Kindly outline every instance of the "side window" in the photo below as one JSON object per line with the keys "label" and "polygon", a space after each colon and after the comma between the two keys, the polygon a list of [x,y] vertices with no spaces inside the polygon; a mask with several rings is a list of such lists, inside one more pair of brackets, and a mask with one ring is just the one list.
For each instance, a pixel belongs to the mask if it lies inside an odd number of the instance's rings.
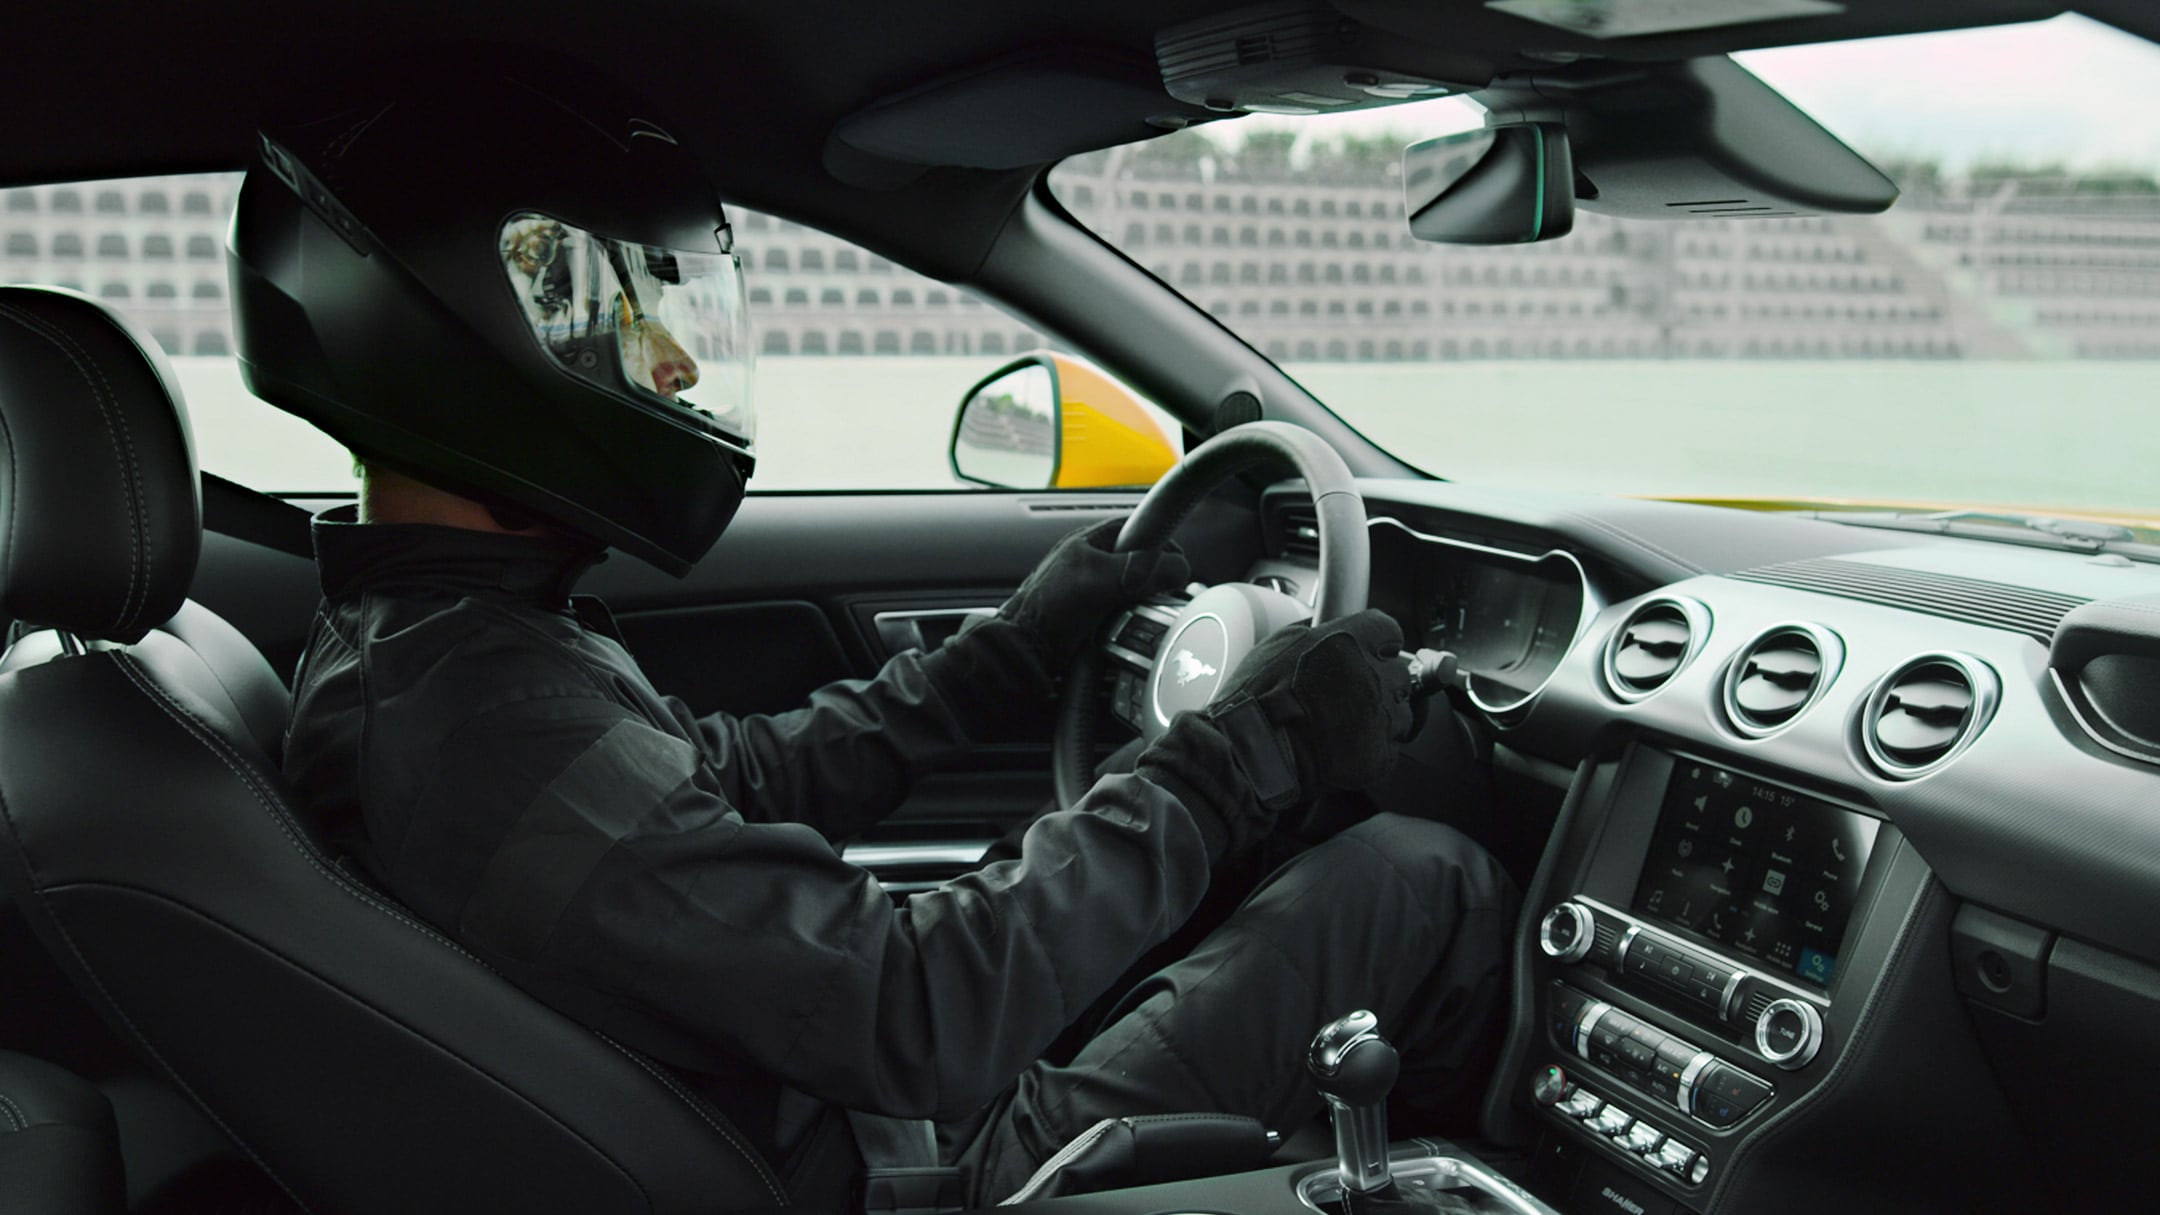
{"label": "side window", "polygon": [[[958,407],[971,388],[1025,353],[1059,347],[1055,341],[986,300],[913,272],[829,234],[770,215],[731,206],[729,213],[745,272],[758,357],[755,380],[759,465],[751,490],[897,490],[958,488],[949,453]],[[1172,437],[1180,432],[1168,416],[1145,404]]]}
{"label": "side window", "polygon": [[[958,410],[970,388],[1020,355],[1056,344],[994,305],[824,233],[762,213],[730,208],[751,301],[759,463],[752,490],[953,490],[969,485],[954,476],[948,452]],[[241,383],[234,351],[223,242],[242,175],[233,172],[0,189],[0,282],[52,284],[82,291],[124,314],[165,349],[186,395],[200,463],[205,470],[265,492],[309,497],[355,490],[350,453],[306,423],[252,397]]]}

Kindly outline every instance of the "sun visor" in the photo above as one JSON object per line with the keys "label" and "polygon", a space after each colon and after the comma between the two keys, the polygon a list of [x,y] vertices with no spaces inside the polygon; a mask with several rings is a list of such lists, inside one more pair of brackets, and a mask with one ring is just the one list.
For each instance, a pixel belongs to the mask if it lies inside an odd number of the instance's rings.
{"label": "sun visor", "polygon": [[1074,154],[1129,143],[1221,116],[1167,95],[1153,59],[1114,51],[1067,48],[1026,52],[952,74],[877,103],[842,119],[829,138],[825,161],[828,169],[846,178],[904,178],[900,166],[944,166],[1004,170],[1052,162]]}
{"label": "sun visor", "polygon": [[1783,217],[1797,215],[1883,212],[1897,199],[1898,189],[1884,174],[1789,101],[1726,56],[1713,56],[1648,67],[1585,65],[1503,82],[1474,95],[1490,112],[1487,123],[1538,122],[1563,124],[1573,153],[1577,203],[1583,210],[1634,218],[1666,219]]}

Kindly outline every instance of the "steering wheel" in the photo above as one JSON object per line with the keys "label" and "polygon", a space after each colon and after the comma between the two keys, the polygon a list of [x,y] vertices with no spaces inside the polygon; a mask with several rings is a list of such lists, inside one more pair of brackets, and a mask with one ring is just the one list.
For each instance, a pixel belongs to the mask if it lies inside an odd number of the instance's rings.
{"label": "steering wheel", "polygon": [[[1363,500],[1340,454],[1313,432],[1289,423],[1259,420],[1226,430],[1192,450],[1151,489],[1124,525],[1112,551],[1129,552],[1165,544],[1192,509],[1216,486],[1249,469],[1270,464],[1303,478],[1314,503],[1318,534],[1320,578],[1311,605],[1280,591],[1245,583],[1226,583],[1205,589],[1171,617],[1165,605],[1151,616],[1123,615],[1102,644],[1083,651],[1065,677],[1053,743],[1053,777],[1058,807],[1069,810],[1094,784],[1095,729],[1106,662],[1117,669],[1118,683],[1133,695],[1124,706],[1146,740],[1161,736],[1177,713],[1206,706],[1252,646],[1280,627],[1302,620],[1328,621],[1363,610],[1367,603],[1370,553]],[[1157,627],[1162,631],[1150,652],[1137,639]],[[1146,618],[1153,627],[1131,630],[1125,623]]]}

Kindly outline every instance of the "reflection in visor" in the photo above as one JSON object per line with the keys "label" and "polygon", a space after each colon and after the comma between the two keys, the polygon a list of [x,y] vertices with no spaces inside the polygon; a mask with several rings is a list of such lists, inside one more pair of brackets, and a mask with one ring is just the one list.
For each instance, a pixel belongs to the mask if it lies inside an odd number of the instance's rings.
{"label": "reflection in visor", "polygon": [[745,294],[735,256],[681,251],[610,240],[547,217],[525,212],[505,223],[500,240],[501,262],[537,339],[567,372],[604,388],[633,390],[701,414],[745,444],[752,438],[749,386],[750,354]]}

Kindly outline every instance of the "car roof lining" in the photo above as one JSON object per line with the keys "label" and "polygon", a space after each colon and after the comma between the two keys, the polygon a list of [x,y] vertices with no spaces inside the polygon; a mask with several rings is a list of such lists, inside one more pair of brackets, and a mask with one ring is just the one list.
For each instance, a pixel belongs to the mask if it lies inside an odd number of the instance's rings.
{"label": "car roof lining", "polygon": [[[1008,0],[866,5],[847,0],[645,0],[636,11],[551,0],[398,9],[340,0],[305,5],[235,0],[145,6],[121,0],[86,0],[74,5],[39,5],[11,16],[11,44],[39,51],[17,59],[0,83],[7,114],[22,116],[0,129],[0,184],[232,169],[246,164],[258,109],[339,61],[356,62],[414,40],[468,40],[536,46],[592,61],[649,94],[732,200],[823,228],[941,279],[969,280],[1041,167],[998,169],[932,168],[891,189],[848,186],[834,178],[823,158],[831,133],[847,118],[934,80],[1043,47],[1090,45],[1150,56],[1157,30],[1243,5],[1216,0]],[[1598,52],[1634,59],[1671,59],[1757,46],[2039,18],[2061,10],[2046,0],[1873,0],[1837,15],[1598,42],[1487,10],[1481,0],[1335,0],[1342,11],[1488,58],[1498,72],[1530,67],[1523,50]],[[2096,0],[2122,23],[2154,23],[2132,0]]]}

